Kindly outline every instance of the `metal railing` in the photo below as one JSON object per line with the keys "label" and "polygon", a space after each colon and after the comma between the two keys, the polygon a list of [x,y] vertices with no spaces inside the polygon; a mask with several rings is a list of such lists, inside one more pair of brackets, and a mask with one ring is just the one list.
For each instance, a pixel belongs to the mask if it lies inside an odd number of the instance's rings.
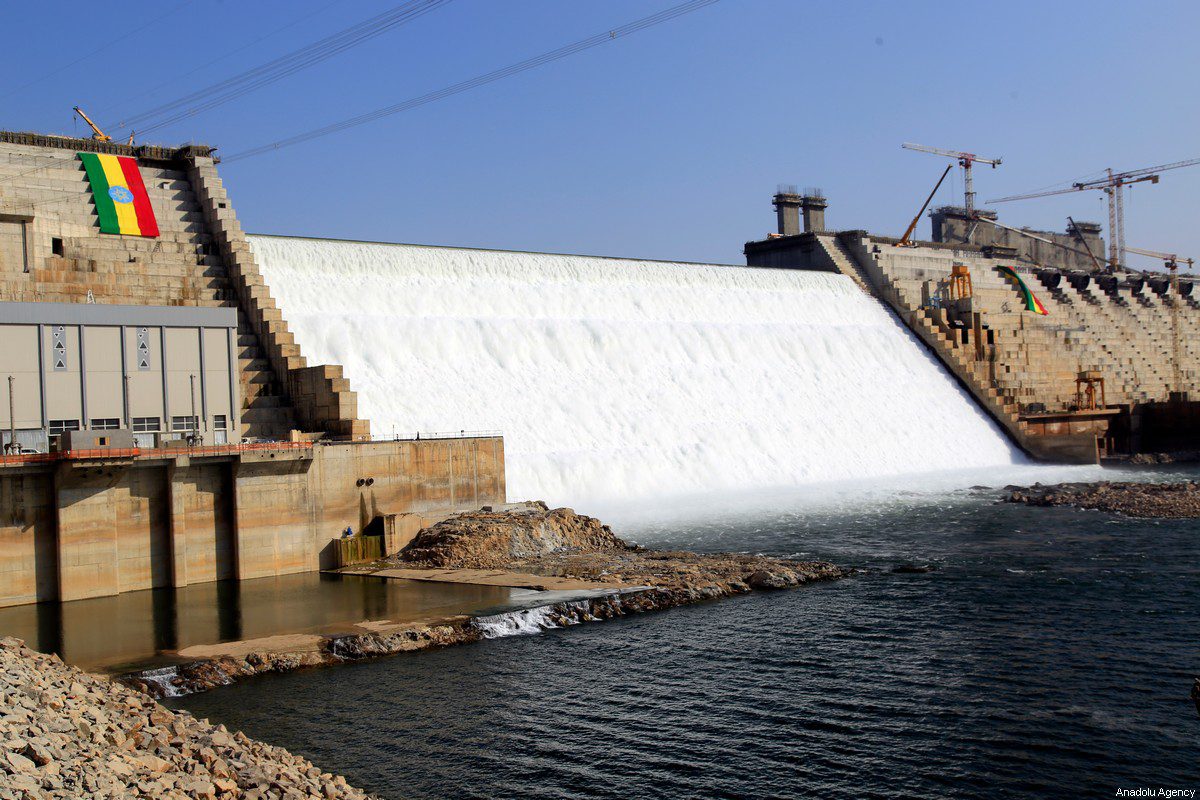
{"label": "metal railing", "polygon": [[447,440],[474,438],[503,438],[502,430],[461,430],[450,432],[430,432],[400,433],[390,436],[380,436],[374,435],[369,439],[347,440],[317,440],[316,444],[328,446],[354,444],[373,444],[400,441],[424,441]]}
{"label": "metal railing", "polygon": [[249,452],[274,451],[313,450],[313,442],[265,442],[206,446],[200,445],[190,446],[186,445],[157,448],[99,448],[77,449],[47,453],[0,455],[0,465],[20,465],[96,459],[160,458],[183,454],[199,457],[215,457],[240,454]]}
{"label": "metal railing", "polygon": [[501,438],[503,434],[499,430],[479,431],[460,430],[455,432],[419,432],[388,437],[373,437],[368,440],[324,440],[293,442],[259,442],[219,445],[189,445],[185,443],[153,448],[94,448],[44,453],[12,454],[0,454],[0,466],[13,465],[23,465],[97,459],[153,459],[185,454],[196,457],[214,457],[236,455],[250,452],[312,450],[314,446],[353,445],[373,444],[403,441],[407,442],[422,441],[455,440],[473,438]]}

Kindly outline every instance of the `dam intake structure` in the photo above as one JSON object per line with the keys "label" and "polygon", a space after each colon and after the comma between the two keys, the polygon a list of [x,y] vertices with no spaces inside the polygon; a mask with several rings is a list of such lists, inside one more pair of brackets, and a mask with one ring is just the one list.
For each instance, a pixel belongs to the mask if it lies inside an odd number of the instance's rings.
{"label": "dam intake structure", "polygon": [[341,364],[360,394],[360,407],[381,435],[458,427],[504,430],[509,497],[562,497],[580,505],[798,485],[1010,464],[1022,457],[905,327],[845,276],[703,264],[260,236],[249,236],[252,248],[300,343],[315,358]]}

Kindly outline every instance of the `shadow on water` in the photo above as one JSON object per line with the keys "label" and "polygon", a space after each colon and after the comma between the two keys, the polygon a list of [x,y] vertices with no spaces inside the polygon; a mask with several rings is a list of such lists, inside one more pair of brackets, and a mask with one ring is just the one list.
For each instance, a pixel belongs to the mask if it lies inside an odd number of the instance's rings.
{"label": "shadow on water", "polygon": [[221,581],[176,588],[162,588],[64,603],[49,603],[0,609],[0,634],[22,638],[38,650],[57,653],[66,661],[88,669],[122,669],[170,661],[174,652],[188,647],[283,634],[350,632],[359,621],[384,619],[400,622],[483,610],[506,604],[512,596],[511,589],[390,580],[365,576],[344,576],[307,573],[242,581]]}

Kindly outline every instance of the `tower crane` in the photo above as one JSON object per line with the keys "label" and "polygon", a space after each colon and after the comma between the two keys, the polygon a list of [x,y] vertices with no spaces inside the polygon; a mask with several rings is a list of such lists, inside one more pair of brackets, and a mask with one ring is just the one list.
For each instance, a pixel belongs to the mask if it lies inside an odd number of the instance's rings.
{"label": "tower crane", "polygon": [[1003,162],[1000,158],[991,159],[980,157],[968,152],[954,151],[910,143],[903,143],[902,148],[941,156],[956,159],[962,169],[965,193],[965,207],[968,218],[975,218],[975,193],[973,189],[972,167],[974,163],[988,164],[994,168]]}
{"label": "tower crane", "polygon": [[1088,190],[1101,190],[1106,194],[1108,203],[1109,264],[1114,270],[1124,264],[1127,251],[1131,249],[1125,245],[1123,192],[1125,186],[1146,181],[1155,184],[1159,181],[1159,174],[1165,171],[1200,164],[1200,159],[1190,159],[1151,167],[1116,173],[1110,167],[1103,178],[1073,183],[1071,187],[1005,197],[987,201],[991,203],[1007,202]]}
{"label": "tower crane", "polygon": [[1162,260],[1172,275],[1173,277],[1180,264],[1190,268],[1195,264],[1194,259],[1188,258],[1182,258],[1173,253],[1166,253],[1129,246],[1124,247],[1129,252],[1145,256]]}

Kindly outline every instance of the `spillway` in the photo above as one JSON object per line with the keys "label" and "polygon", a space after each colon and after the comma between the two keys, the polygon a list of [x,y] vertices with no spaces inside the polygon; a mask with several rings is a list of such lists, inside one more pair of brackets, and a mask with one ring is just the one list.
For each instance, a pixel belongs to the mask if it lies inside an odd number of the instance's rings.
{"label": "spillway", "polygon": [[905,327],[844,276],[811,272],[468,249],[251,236],[254,253],[310,364],[341,363],[377,438],[423,431],[496,430],[505,434],[509,499],[537,498],[578,507],[670,496],[781,487],[1013,464],[1020,455]]}

